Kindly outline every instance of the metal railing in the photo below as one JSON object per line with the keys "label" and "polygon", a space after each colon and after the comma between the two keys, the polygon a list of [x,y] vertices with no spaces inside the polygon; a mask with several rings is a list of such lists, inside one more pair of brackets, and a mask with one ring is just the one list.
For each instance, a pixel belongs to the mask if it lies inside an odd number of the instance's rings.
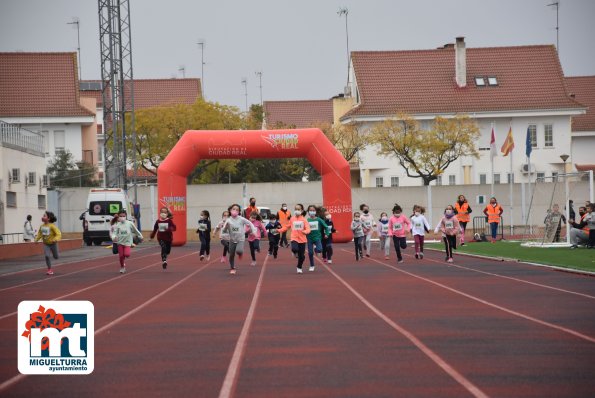
{"label": "metal railing", "polygon": [[20,243],[24,242],[23,237],[24,233],[3,233],[5,234],[0,234],[0,244],[7,244]]}
{"label": "metal railing", "polygon": [[5,122],[0,119],[0,144],[6,147],[30,153],[40,156],[44,156],[44,144],[43,135],[35,132],[24,129],[19,126]]}

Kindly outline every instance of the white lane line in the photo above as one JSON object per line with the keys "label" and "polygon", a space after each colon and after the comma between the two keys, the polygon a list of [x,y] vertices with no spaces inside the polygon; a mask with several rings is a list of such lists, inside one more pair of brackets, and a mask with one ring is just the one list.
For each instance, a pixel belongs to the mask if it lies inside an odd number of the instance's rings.
{"label": "white lane line", "polygon": [[347,282],[337,274],[327,265],[323,264],[326,269],[342,284],[367,307],[375,314],[390,326],[406,338],[457,382],[475,397],[489,397],[469,380],[455,369],[441,357],[424,344],[424,343],[413,334],[392,320],[367,300],[354,288]]}
{"label": "white lane line", "polygon": [[232,397],[235,392],[241,364],[245,351],[249,334],[253,320],[256,307],[257,306],[261,288],[264,275],[268,260],[268,257],[266,257],[262,267],[252,300],[233,354],[224,380],[219,394],[219,398],[227,398]]}

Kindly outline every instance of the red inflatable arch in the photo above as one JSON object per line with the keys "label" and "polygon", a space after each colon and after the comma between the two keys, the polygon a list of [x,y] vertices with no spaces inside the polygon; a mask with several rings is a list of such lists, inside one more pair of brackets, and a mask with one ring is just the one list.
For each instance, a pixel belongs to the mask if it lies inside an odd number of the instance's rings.
{"label": "red inflatable arch", "polygon": [[352,239],[350,228],[352,213],[350,170],[349,164],[319,129],[299,129],[291,130],[186,131],[158,168],[158,189],[159,207],[167,206],[175,216],[177,230],[174,234],[174,245],[180,246],[186,244],[187,216],[187,191],[186,178],[200,160],[207,159],[279,158],[307,158],[322,177],[323,205],[331,212],[337,232],[334,236],[334,242],[346,242]]}

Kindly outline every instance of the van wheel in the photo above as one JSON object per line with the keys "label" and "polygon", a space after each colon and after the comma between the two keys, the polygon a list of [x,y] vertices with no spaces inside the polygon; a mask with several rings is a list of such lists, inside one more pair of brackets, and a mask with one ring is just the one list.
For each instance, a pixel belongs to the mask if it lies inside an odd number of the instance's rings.
{"label": "van wheel", "polygon": [[102,240],[97,239],[96,238],[93,242],[95,246],[100,246],[102,242]]}
{"label": "van wheel", "polygon": [[93,244],[93,240],[89,239],[85,239],[85,242],[87,246],[91,246]]}

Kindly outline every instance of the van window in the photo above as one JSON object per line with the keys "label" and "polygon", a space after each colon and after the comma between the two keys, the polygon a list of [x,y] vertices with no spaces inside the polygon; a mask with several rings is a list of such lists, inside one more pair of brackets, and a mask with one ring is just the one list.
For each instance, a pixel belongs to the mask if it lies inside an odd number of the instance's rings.
{"label": "van window", "polygon": [[263,219],[267,219],[267,221],[270,217],[271,213],[270,209],[265,209],[261,208],[260,210],[259,208],[261,218]]}
{"label": "van window", "polygon": [[94,215],[99,216],[104,215],[111,215],[118,214],[122,209],[122,203],[115,201],[91,201],[89,208],[89,215]]}

